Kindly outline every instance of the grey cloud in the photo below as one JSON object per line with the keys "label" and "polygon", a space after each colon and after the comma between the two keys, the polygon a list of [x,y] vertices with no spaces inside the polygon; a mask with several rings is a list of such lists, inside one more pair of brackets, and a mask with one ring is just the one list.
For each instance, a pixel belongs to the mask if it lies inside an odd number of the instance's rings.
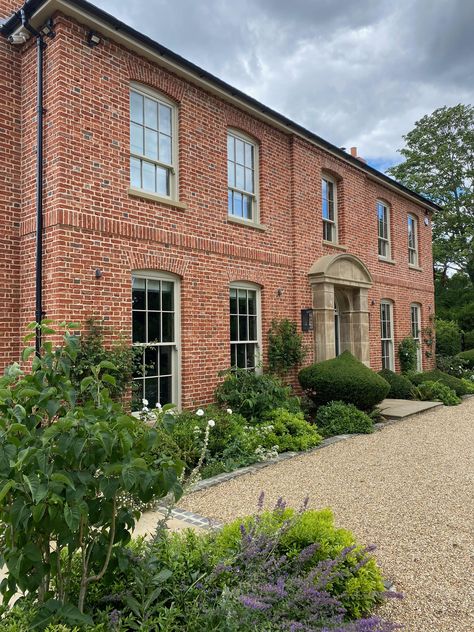
{"label": "grey cloud", "polygon": [[411,129],[417,119],[441,106],[474,101],[474,48],[471,31],[474,20],[474,3],[466,0],[360,0],[348,2],[344,0],[245,0],[238,2],[228,0],[176,0],[172,3],[164,0],[131,0],[125,4],[115,0],[95,0],[98,5],[161,43],[338,145],[358,145],[361,154],[379,165],[397,161],[396,149],[403,145],[402,135]]}

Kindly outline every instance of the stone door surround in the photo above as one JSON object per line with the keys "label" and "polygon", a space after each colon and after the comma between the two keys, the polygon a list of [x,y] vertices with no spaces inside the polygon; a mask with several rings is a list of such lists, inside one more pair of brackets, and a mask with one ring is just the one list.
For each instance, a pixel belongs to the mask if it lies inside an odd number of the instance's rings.
{"label": "stone door surround", "polygon": [[372,286],[372,278],[365,264],[356,256],[345,253],[322,256],[313,264],[308,275],[313,297],[315,361],[318,362],[335,357],[335,340],[334,309],[336,299],[340,312],[340,334],[341,352],[348,350],[356,357],[368,366],[370,365],[368,291]]}

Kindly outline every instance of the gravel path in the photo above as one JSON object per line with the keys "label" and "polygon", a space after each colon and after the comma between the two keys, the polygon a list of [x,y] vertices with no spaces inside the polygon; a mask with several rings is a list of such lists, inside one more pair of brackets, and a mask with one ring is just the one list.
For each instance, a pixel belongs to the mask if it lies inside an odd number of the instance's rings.
{"label": "gravel path", "polygon": [[386,427],[382,431],[337,443],[319,451],[268,467],[254,474],[246,475],[210,489],[189,495],[180,503],[182,507],[208,517],[225,521],[254,512],[260,491],[265,490],[267,503],[271,506],[281,495],[290,505],[299,506],[307,495],[313,508],[332,507],[338,525],[353,530],[361,542],[377,544],[377,556],[386,577],[394,581],[396,588],[405,594],[405,599],[384,605],[380,614],[400,623],[409,631],[474,632],[474,583],[473,579],[474,503],[474,397],[455,407],[441,407]]}

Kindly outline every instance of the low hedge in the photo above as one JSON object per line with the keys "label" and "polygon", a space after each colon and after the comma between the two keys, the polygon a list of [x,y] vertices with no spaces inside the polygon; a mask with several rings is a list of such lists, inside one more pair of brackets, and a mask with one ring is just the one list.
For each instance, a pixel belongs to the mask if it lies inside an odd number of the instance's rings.
{"label": "low hedge", "polygon": [[319,408],[317,412],[316,419],[317,424],[321,431],[326,436],[330,436],[342,434],[350,434],[369,433],[373,432],[373,421],[367,414],[358,409],[352,404],[348,404],[341,401],[333,401]]}
{"label": "low hedge", "polygon": [[301,370],[298,377],[301,385],[310,399],[312,399],[316,406],[321,406],[331,401],[341,401],[354,404],[359,410],[370,411],[387,396],[390,386],[388,382],[357,359],[350,352],[346,351],[336,358],[312,365]]}
{"label": "low hedge", "polygon": [[416,387],[419,398],[423,401],[441,401],[444,405],[449,406],[457,405],[461,403],[461,399],[456,395],[455,391],[439,381],[436,382],[432,381],[426,381]]}
{"label": "low hedge", "polygon": [[413,399],[413,385],[409,379],[404,375],[398,374],[388,369],[382,369],[378,374],[390,384],[390,390],[387,397],[397,399]]}
{"label": "low hedge", "polygon": [[447,386],[455,392],[459,396],[465,395],[469,392],[462,380],[458,378],[443,372],[437,369],[431,371],[410,375],[410,381],[417,386],[425,382],[439,382]]}
{"label": "low hedge", "polygon": [[470,369],[474,369],[474,349],[470,349],[457,354],[457,357],[467,362],[467,367]]}

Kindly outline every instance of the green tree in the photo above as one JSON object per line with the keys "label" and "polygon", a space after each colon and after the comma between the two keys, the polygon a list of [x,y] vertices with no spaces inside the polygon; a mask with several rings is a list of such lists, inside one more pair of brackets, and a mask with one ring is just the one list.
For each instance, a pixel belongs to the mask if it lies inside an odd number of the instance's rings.
{"label": "green tree", "polygon": [[474,250],[473,246],[474,226],[474,106],[459,104],[453,107],[442,107],[417,121],[414,128],[404,138],[406,145],[400,152],[406,161],[387,170],[395,179],[443,207],[433,215],[433,249],[435,269],[440,275],[442,280],[446,280],[452,270],[463,271],[474,283]]}

